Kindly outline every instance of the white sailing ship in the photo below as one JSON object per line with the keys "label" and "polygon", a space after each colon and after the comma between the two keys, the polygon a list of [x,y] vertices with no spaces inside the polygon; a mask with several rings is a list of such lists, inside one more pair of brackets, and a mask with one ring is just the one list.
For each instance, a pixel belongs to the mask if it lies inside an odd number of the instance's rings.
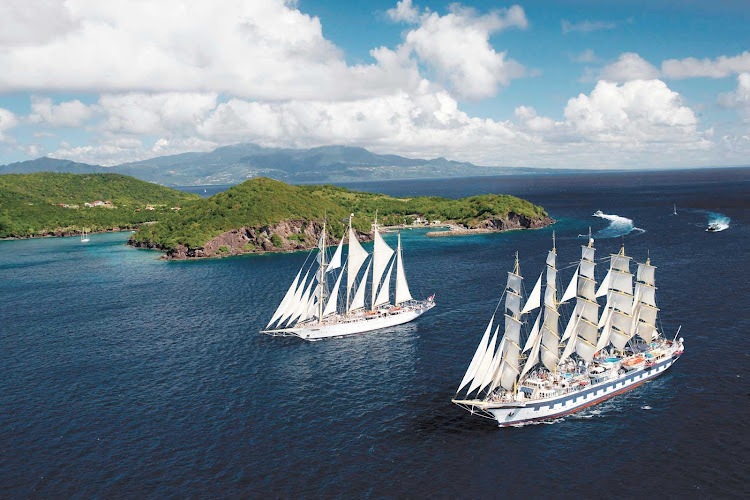
{"label": "white sailing ship", "polygon": [[[344,237],[340,241],[332,257],[326,255],[326,228],[325,223],[319,242],[316,257],[308,267],[307,260],[300,269],[280,304],[266,327],[261,333],[277,336],[295,336],[310,341],[356,334],[398,325],[412,321],[434,306],[434,295],[423,301],[415,300],[410,292],[404,268],[400,233],[396,252],[382,239],[375,222],[374,227],[374,246],[372,256],[363,248],[351,226],[350,216],[348,231],[348,254],[342,266]],[[391,303],[391,282],[394,266],[396,271],[394,296]],[[370,291],[369,301],[366,292],[368,283]],[[330,281],[335,282],[329,290]]]}
{"label": "white sailing ship", "polygon": [[[635,287],[630,269],[631,257],[625,255],[624,245],[618,254],[609,256],[610,268],[598,289],[595,279],[594,240],[589,236],[589,244],[582,247],[582,256],[562,297],[558,298],[557,255],[554,244],[546,259],[546,271],[540,275],[524,304],[523,297],[523,282],[517,256],[514,270],[508,276],[504,297],[504,326],[495,325],[497,310],[490,321],[452,402],[472,413],[496,420],[500,426],[521,425],[530,422],[551,419],[575,412],[633,388],[663,373],[683,354],[683,338],[668,340],[657,326],[658,309],[655,298],[655,268],[649,261],[637,264]],[[561,315],[570,310],[566,325],[561,336],[559,327]],[[607,299],[600,315],[599,297]]]}
{"label": "white sailing ship", "polygon": [[85,227],[82,231],[81,238],[81,242],[89,242],[90,240],[86,232],[86,231]]}

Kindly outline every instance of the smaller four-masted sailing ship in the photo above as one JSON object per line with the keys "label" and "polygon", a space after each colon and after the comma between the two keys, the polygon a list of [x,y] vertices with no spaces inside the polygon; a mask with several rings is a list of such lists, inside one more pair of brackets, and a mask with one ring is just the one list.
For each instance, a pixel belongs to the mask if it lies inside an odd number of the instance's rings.
{"label": "smaller four-masted sailing ship", "polygon": [[[352,214],[349,219],[348,236],[348,256],[342,266],[344,236],[330,259],[326,255],[327,239],[325,222],[320,238],[315,259],[309,266],[304,263],[266,327],[261,333],[277,336],[294,336],[310,341],[356,334],[398,325],[414,320],[434,306],[434,295],[423,301],[415,300],[410,292],[404,268],[400,233],[396,252],[381,238],[376,220],[374,226],[374,246],[372,255],[361,277],[361,271],[370,254],[362,247],[351,225]],[[394,267],[396,271],[394,299],[391,303],[390,284]],[[370,300],[366,300],[366,289],[370,283]],[[328,287],[338,271],[333,287]],[[341,287],[346,273],[345,290]],[[372,279],[367,280],[372,269]]]}
{"label": "smaller four-masted sailing ship", "polygon": [[[452,401],[473,414],[495,419],[502,427],[550,419],[577,411],[633,388],[663,373],[683,354],[683,338],[668,340],[657,326],[657,307],[655,297],[655,267],[648,260],[637,264],[635,289],[630,269],[631,257],[625,255],[624,244],[619,254],[611,255],[609,269],[598,289],[595,277],[594,241],[589,234],[589,244],[582,246],[582,257],[562,297],[558,299],[557,258],[553,232],[553,246],[546,259],[546,273],[540,275],[527,300],[523,302],[523,281],[517,255],[514,271],[508,273],[503,314],[505,327],[498,325],[493,329],[495,318],[494,313]],[[560,306],[574,300],[565,329],[560,336]],[[524,334],[526,317],[539,309],[528,334]],[[601,316],[598,297],[607,297]]]}

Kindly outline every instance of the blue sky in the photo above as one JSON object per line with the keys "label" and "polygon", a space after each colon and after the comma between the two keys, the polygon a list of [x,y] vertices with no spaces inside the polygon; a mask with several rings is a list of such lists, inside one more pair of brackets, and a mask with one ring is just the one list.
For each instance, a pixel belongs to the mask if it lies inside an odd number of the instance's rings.
{"label": "blue sky", "polygon": [[750,3],[742,1],[700,2],[635,1],[421,2],[417,0],[357,2],[317,0],[212,3],[182,1],[104,3],[91,0],[52,2],[8,0],[0,5],[0,113],[0,164],[46,155],[105,165],[188,151],[207,151],[228,143],[251,142],[274,147],[308,147],[329,144],[354,144],[377,152],[419,157],[444,157],[487,165],[593,168],[666,168],[747,164],[750,139]]}

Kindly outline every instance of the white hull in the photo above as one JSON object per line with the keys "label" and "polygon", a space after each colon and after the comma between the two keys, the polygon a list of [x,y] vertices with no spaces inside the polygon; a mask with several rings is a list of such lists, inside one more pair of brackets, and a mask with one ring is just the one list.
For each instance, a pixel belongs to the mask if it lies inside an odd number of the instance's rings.
{"label": "white hull", "polygon": [[363,315],[320,323],[303,324],[296,327],[278,330],[263,331],[262,333],[279,336],[296,336],[302,339],[310,341],[347,336],[400,325],[414,320],[433,307],[435,302],[424,302],[415,307],[411,307],[394,313],[368,317]]}
{"label": "white hull", "polygon": [[504,403],[479,402],[475,405],[467,405],[465,401],[462,406],[469,406],[474,410],[491,414],[501,427],[517,425],[536,421],[552,419],[576,412],[634,388],[664,373],[679,358],[680,352],[649,367],[645,366],[623,374],[569,393],[548,398],[524,402]]}

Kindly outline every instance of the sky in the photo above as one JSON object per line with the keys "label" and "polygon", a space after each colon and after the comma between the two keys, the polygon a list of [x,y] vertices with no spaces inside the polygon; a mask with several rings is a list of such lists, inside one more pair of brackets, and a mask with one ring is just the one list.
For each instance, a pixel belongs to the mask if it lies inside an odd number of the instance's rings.
{"label": "sky", "polygon": [[310,147],[337,144],[365,147],[373,152],[423,158],[441,157],[490,166],[659,169],[750,164],[750,2],[742,0],[684,1],[591,0],[498,2],[278,0],[165,0],[155,1],[46,0],[3,0],[0,4],[0,165],[44,156],[107,165],[246,142],[272,147]]}

